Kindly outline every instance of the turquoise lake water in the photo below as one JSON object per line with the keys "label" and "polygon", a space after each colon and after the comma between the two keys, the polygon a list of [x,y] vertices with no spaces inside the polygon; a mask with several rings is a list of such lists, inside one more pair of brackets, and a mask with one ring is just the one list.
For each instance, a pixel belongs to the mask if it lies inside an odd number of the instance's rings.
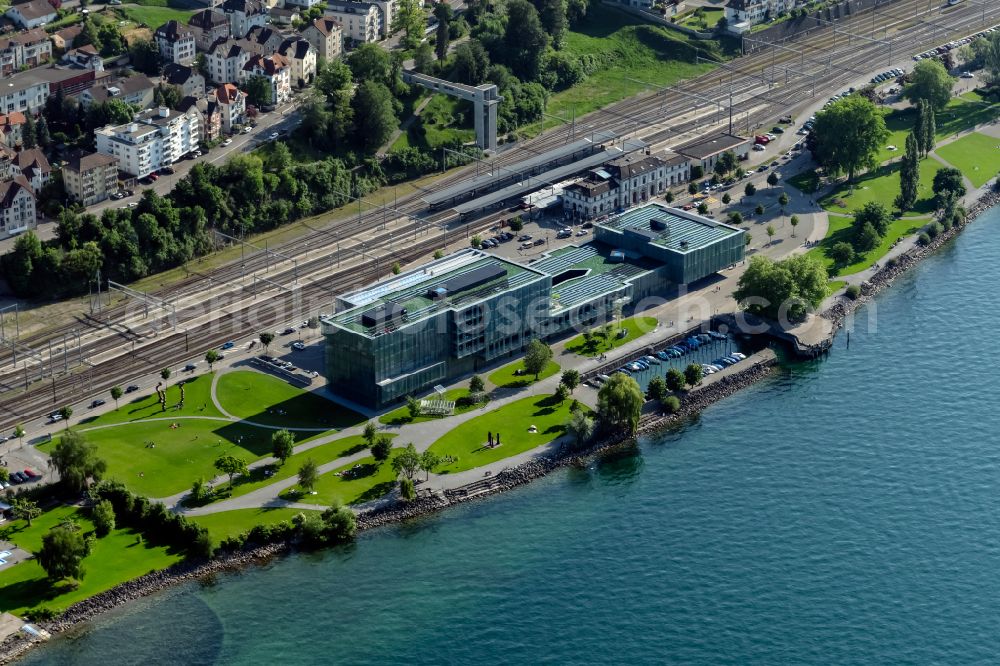
{"label": "turquoise lake water", "polygon": [[23,664],[99,665],[120,664],[443,664],[498,663],[855,664],[998,663],[1000,654],[1000,385],[994,335],[1000,303],[1000,212],[994,211],[876,300],[873,331],[863,310],[849,344],[842,334],[826,360],[783,368],[775,377],[710,408],[695,422],[579,469],[562,471],[520,490],[412,523],[365,534],[349,549],[289,557],[206,585],[185,585],[106,615],[29,655]]}

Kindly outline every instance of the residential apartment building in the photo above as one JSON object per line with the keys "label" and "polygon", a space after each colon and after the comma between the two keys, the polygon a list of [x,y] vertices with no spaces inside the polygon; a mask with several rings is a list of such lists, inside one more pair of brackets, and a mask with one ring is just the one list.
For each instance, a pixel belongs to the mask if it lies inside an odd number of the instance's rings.
{"label": "residential apartment building", "polygon": [[265,26],[254,26],[248,32],[245,37],[241,40],[241,44],[253,53],[261,55],[270,55],[276,52],[281,44],[285,41],[286,37],[276,30]]}
{"label": "residential apartment building", "polygon": [[101,104],[111,99],[118,99],[137,106],[141,109],[146,109],[153,105],[156,84],[144,74],[135,74],[131,76],[117,78],[107,77],[97,84],[83,91],[79,96],[80,103],[87,107],[93,104]]}
{"label": "residential apartment building", "polygon": [[0,182],[0,235],[11,236],[28,230],[34,227],[36,222],[36,198],[28,182],[21,176],[17,176],[12,179]]}
{"label": "residential apartment building", "polygon": [[15,111],[39,113],[49,95],[61,89],[66,96],[79,93],[94,84],[96,73],[92,70],[67,69],[48,66],[16,73],[6,79],[0,87],[0,113],[9,113]]}
{"label": "residential apartment building", "polygon": [[0,75],[9,76],[23,67],[32,68],[44,64],[52,58],[53,52],[53,45],[47,33],[40,27],[23,32],[0,38]]}
{"label": "residential apartment building", "polygon": [[233,133],[237,127],[246,123],[246,94],[232,84],[224,84],[217,87],[212,94],[219,109],[221,131],[225,133]]}
{"label": "residential apartment building", "polygon": [[216,84],[242,82],[243,69],[252,54],[236,40],[230,39],[223,41],[216,42],[206,54],[205,60],[211,82]]}
{"label": "residential apartment building", "polygon": [[65,51],[73,47],[73,43],[75,39],[82,31],[82,24],[77,24],[59,30],[53,33],[49,36],[54,48],[60,51]]}
{"label": "residential apartment building", "polygon": [[40,27],[58,19],[56,8],[45,0],[28,0],[30,1],[13,5],[5,12],[5,16],[22,28],[29,29]]}
{"label": "residential apartment building", "polygon": [[322,0],[284,0],[285,7],[298,7],[304,9],[308,9],[314,6],[321,4]]}
{"label": "residential apartment building", "polygon": [[291,68],[291,82],[300,88],[311,84],[316,76],[317,64],[317,51],[308,40],[298,38],[288,38],[278,48],[277,53],[283,56],[289,61]]}
{"label": "residential apartment building", "polygon": [[24,149],[17,153],[13,161],[13,168],[29,183],[36,194],[41,191],[43,187],[49,183],[51,176],[51,167],[43,152],[37,148]]}
{"label": "residential apartment building", "polygon": [[274,7],[269,10],[270,21],[272,25],[281,26],[285,27],[290,26],[297,21],[302,20],[301,14],[297,8],[292,8]]}
{"label": "residential apartment building", "polygon": [[154,36],[162,60],[166,63],[190,64],[194,61],[196,53],[196,42],[194,32],[187,26],[175,20],[172,20],[156,29]]}
{"label": "residential apartment building", "polygon": [[205,79],[194,67],[180,64],[170,63],[163,68],[161,84],[177,87],[183,97],[189,96],[200,98],[205,96]]}
{"label": "residential apartment building", "polygon": [[110,194],[118,191],[118,162],[115,157],[98,152],[85,155],[79,155],[68,160],[62,167],[62,175],[64,190],[69,197],[85,206],[89,206],[108,199]]}
{"label": "residential apartment building", "polygon": [[230,18],[230,35],[237,39],[244,37],[255,26],[266,26],[268,19],[267,7],[257,0],[226,0],[222,5],[222,12]]}
{"label": "residential apartment building", "polygon": [[178,110],[183,113],[192,112],[197,113],[199,117],[201,136],[202,141],[212,141],[220,138],[222,133],[221,126],[221,118],[217,104],[212,97],[205,98],[185,97],[179,103]]}
{"label": "residential apartment building", "polygon": [[366,43],[379,41],[382,34],[382,13],[376,4],[346,0],[335,0],[328,3],[325,15],[335,20],[341,25],[344,37],[355,43]]}
{"label": "residential apartment building", "polygon": [[0,114],[0,141],[7,147],[12,149],[22,144],[23,128],[26,122],[26,114],[16,111],[5,114]]}
{"label": "residential apartment building", "polygon": [[277,54],[269,56],[253,55],[243,67],[243,80],[245,81],[255,76],[265,77],[270,83],[272,90],[272,99],[274,104],[282,104],[290,98],[291,92],[291,69],[289,61],[283,56]]}
{"label": "residential apartment building", "polygon": [[725,7],[725,14],[729,26],[739,32],[743,31],[754,25],[768,21],[776,17],[780,14],[791,9],[795,6],[795,0],[729,0]]}
{"label": "residential apartment building", "polygon": [[343,31],[338,20],[330,16],[324,16],[314,19],[302,32],[303,38],[310,42],[317,51],[318,57],[328,61],[332,60],[340,56],[343,50]]}
{"label": "residential apartment building", "polygon": [[224,13],[209,9],[195,13],[188,22],[188,26],[195,38],[196,51],[208,51],[217,41],[228,39],[230,35],[230,19]]}
{"label": "residential apartment building", "polygon": [[133,122],[117,126],[106,126],[95,131],[97,152],[117,158],[121,170],[133,176],[142,177],[165,166],[172,164],[188,153],[197,149],[201,138],[200,118],[197,110],[191,109],[185,112],[174,111],[164,107],[141,112]]}

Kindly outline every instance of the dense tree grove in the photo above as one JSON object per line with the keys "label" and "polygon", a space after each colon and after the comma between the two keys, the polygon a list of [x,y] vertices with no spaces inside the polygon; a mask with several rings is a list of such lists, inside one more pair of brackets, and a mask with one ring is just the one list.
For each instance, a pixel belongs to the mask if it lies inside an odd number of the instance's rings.
{"label": "dense tree grove", "polygon": [[817,114],[813,134],[813,152],[817,159],[832,176],[846,173],[851,182],[861,169],[873,169],[878,166],[878,154],[890,134],[886,127],[884,117],[878,108],[868,100],[856,95],[852,95],[835,102]]}
{"label": "dense tree grove", "polygon": [[809,255],[800,255],[777,261],[757,254],[751,259],[745,272],[740,278],[734,296],[745,311],[777,320],[784,318],[791,322],[803,321],[809,310],[818,306],[826,295],[828,277],[825,268],[819,259]]}

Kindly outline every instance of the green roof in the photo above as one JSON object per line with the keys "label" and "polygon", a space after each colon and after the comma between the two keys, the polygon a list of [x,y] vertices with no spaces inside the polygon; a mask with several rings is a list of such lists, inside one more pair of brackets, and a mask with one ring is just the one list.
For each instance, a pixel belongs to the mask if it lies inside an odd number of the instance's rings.
{"label": "green roof", "polygon": [[[620,231],[632,230],[646,236],[652,244],[682,253],[706,247],[724,238],[741,232],[736,228],[694,214],[689,217],[678,215],[669,208],[656,204],[651,204],[623,212],[602,225]],[[654,219],[664,223],[667,229],[659,230],[650,228],[650,222]]]}

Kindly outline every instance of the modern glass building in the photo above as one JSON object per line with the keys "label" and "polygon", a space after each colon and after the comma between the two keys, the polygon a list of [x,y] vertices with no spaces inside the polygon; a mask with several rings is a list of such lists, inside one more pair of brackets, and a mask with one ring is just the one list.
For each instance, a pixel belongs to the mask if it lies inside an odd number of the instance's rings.
{"label": "modern glass building", "polygon": [[466,249],[371,286],[338,297],[336,313],[322,321],[325,340],[325,372],[331,391],[376,410],[476,371],[504,357],[519,353],[532,338],[554,338],[609,319],[616,304],[627,305],[680,283],[698,280],[743,258],[744,238],[742,230],[652,203],[630,211],[595,229],[596,242],[561,248],[528,267],[475,249]]}

